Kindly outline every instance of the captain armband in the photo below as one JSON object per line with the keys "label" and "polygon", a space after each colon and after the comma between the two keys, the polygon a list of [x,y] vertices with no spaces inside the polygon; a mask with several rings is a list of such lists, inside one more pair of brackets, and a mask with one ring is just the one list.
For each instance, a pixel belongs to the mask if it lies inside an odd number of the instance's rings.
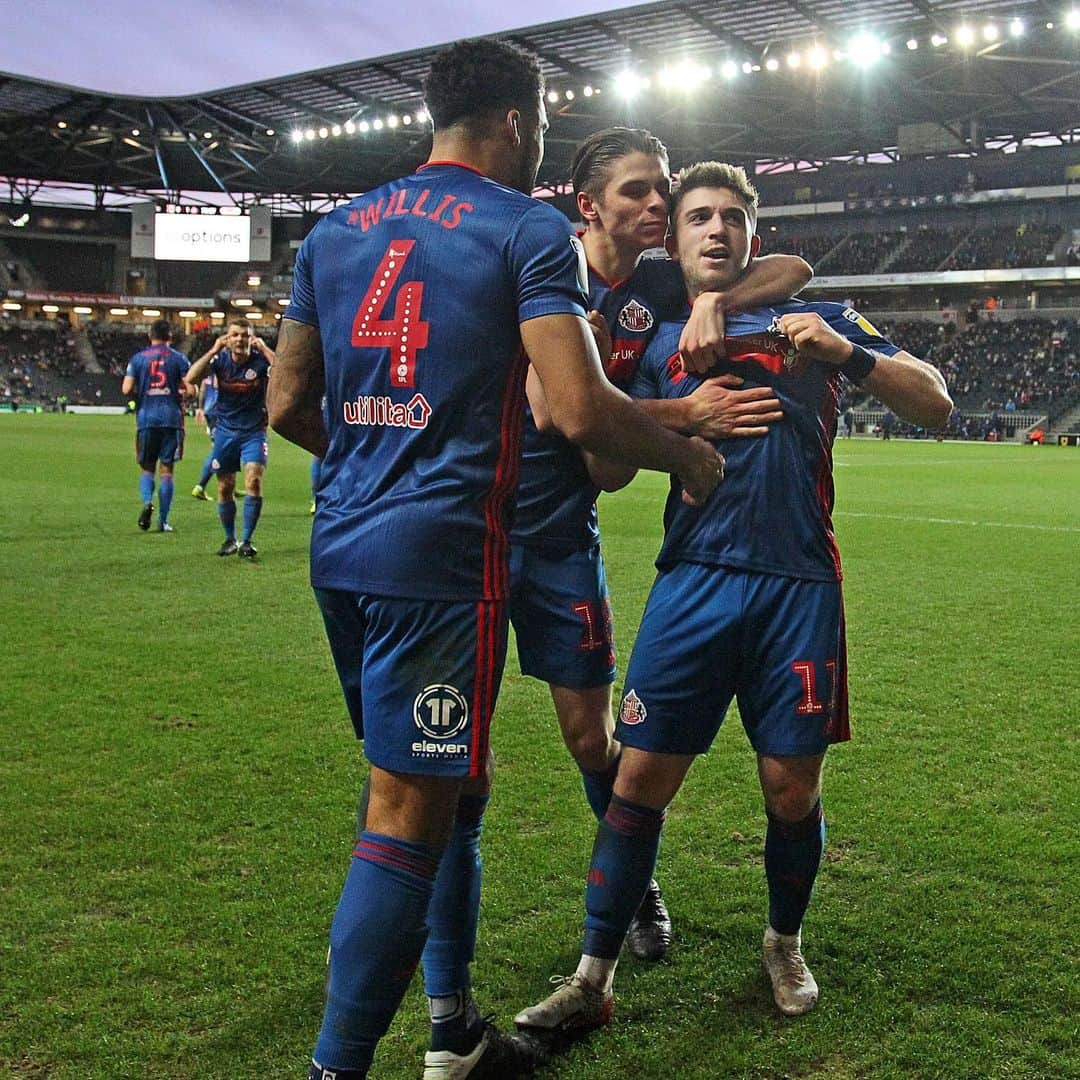
{"label": "captain armband", "polygon": [[873,370],[877,362],[876,354],[856,343],[852,343],[852,354],[848,361],[841,365],[839,369],[848,379],[855,383],[861,383]]}

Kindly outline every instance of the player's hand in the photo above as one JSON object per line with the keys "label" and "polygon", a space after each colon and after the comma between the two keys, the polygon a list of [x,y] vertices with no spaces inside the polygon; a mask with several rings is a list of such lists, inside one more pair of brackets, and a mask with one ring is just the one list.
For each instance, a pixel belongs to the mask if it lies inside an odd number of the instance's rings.
{"label": "player's hand", "polygon": [[264,341],[255,334],[250,335],[250,347],[261,353],[264,351]]}
{"label": "player's hand", "polygon": [[691,411],[689,432],[710,439],[766,435],[768,431],[768,425],[783,418],[780,402],[768,386],[735,389],[744,383],[743,379],[731,373],[725,373],[705,380],[696,390],[685,399]]}
{"label": "player's hand", "polygon": [[681,333],[679,343],[679,353],[684,371],[700,374],[707,372],[721,359],[725,358],[725,299],[723,293],[707,292],[699,295],[694,302],[690,316]]}
{"label": "player's hand", "polygon": [[691,506],[700,506],[706,501],[723,478],[725,460],[708,441],[696,436],[688,440],[690,460],[688,464],[677,474],[683,488],[682,495],[683,502]]}
{"label": "player's hand", "polygon": [[222,334],[214,341],[214,348],[215,352],[219,352],[227,347],[228,334]]}
{"label": "player's hand", "polygon": [[613,345],[612,337],[606,319],[599,311],[594,309],[588,312],[587,319],[597,347],[603,367],[606,370],[610,361]]}
{"label": "player's hand", "polygon": [[815,313],[796,312],[783,315],[779,321],[779,329],[792,343],[799,353],[813,360],[840,367],[851,358],[853,347],[851,342],[829,326],[821,316]]}
{"label": "player's hand", "polygon": [[198,388],[192,383],[184,379],[181,383],[182,396],[185,398],[196,397],[198,393]]}
{"label": "player's hand", "polygon": [[204,413],[203,409],[197,408],[195,412],[195,419],[198,424],[203,424],[205,420]]}

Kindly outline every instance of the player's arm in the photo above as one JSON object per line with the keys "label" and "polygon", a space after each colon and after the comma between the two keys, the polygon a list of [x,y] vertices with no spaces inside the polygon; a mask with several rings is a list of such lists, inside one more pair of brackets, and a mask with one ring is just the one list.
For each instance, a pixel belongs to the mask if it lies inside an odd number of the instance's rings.
{"label": "player's arm", "polygon": [[322,407],[322,400],[325,390],[325,375],[322,345],[319,328],[287,318],[281,320],[273,377],[267,384],[267,407],[270,425],[279,434],[322,459],[329,445]]}
{"label": "player's arm", "polygon": [[135,388],[136,383],[135,376],[126,373],[121,384],[122,395],[126,398],[132,394]]}
{"label": "player's arm", "polygon": [[553,424],[564,436],[587,452],[599,453],[621,465],[676,473],[684,486],[684,498],[695,505],[705,501],[723,475],[723,460],[710,444],[700,439],[686,439],[656,424],[604,376],[593,335],[587,322],[579,316],[559,313],[531,318],[520,324],[522,342],[541,383]]}
{"label": "player's arm", "polygon": [[753,259],[741,277],[726,291],[701,293],[694,301],[690,316],[680,337],[679,350],[685,370],[703,374],[724,357],[725,313],[735,309],[745,310],[786,301],[803,289],[813,277],[813,271],[809,264],[796,255],[774,254]]}
{"label": "player's arm", "polygon": [[196,360],[190,367],[184,380],[193,390],[202,383],[209,371],[211,361],[226,347],[227,339],[226,335],[221,335],[215,341],[209,350]]}
{"label": "player's arm", "polygon": [[944,379],[936,368],[904,351],[889,356],[853,342],[833,329],[819,314],[807,312],[785,314],[780,320],[780,329],[801,353],[817,361],[837,367],[904,420],[932,430],[945,426],[953,407]]}
{"label": "player's arm", "polygon": [[693,393],[681,398],[669,399],[640,400],[638,404],[662,425],[674,431],[711,439],[762,436],[768,433],[769,425],[783,418],[780,401],[769,386],[740,389],[745,380],[731,372],[706,379]]}
{"label": "player's arm", "polygon": [[252,335],[252,344],[266,359],[271,366],[275,363],[276,357],[275,351],[262,339],[256,335]]}

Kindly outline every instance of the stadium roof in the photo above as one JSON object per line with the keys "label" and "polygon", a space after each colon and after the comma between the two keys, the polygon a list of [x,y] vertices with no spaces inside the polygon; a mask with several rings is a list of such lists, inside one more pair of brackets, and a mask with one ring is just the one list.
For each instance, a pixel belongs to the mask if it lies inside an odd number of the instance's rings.
{"label": "stadium roof", "polygon": [[[674,166],[702,157],[799,162],[888,152],[909,141],[913,149],[984,152],[986,142],[1042,135],[1080,143],[1080,15],[1041,0],[983,0],[977,6],[950,0],[768,0],[750,5],[737,0],[687,0],[609,11],[504,34],[540,55],[549,81],[551,128],[541,182],[553,186],[565,181],[573,148],[586,133],[610,123],[633,123],[651,127],[669,144]],[[117,97],[14,76],[0,77],[0,176],[81,183],[132,190],[226,191],[235,194],[359,192],[412,168],[426,154],[426,124],[420,119],[422,78],[435,49],[426,48],[179,99]]]}

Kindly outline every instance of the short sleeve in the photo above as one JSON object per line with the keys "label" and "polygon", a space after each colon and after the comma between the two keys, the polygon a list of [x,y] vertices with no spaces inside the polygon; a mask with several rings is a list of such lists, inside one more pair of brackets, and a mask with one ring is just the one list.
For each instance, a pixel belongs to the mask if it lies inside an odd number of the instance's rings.
{"label": "short sleeve", "polygon": [[290,302],[282,317],[316,327],[319,325],[310,262],[311,238],[316,233],[314,229],[304,241],[297,253],[294,265],[293,285]]}
{"label": "short sleeve", "polygon": [[853,308],[845,307],[834,312],[824,313],[826,320],[832,328],[852,342],[865,348],[889,357],[902,350],[898,347],[883,337],[873,324]]}
{"label": "short sleeve", "polygon": [[573,233],[569,221],[555,209],[538,202],[525,213],[510,239],[509,254],[511,269],[517,283],[519,323],[548,314],[571,314],[585,317],[587,303],[587,268],[581,243]]}
{"label": "short sleeve", "polygon": [[125,377],[135,378],[137,375],[137,367],[138,353],[129,360],[129,361],[125,370]]}

